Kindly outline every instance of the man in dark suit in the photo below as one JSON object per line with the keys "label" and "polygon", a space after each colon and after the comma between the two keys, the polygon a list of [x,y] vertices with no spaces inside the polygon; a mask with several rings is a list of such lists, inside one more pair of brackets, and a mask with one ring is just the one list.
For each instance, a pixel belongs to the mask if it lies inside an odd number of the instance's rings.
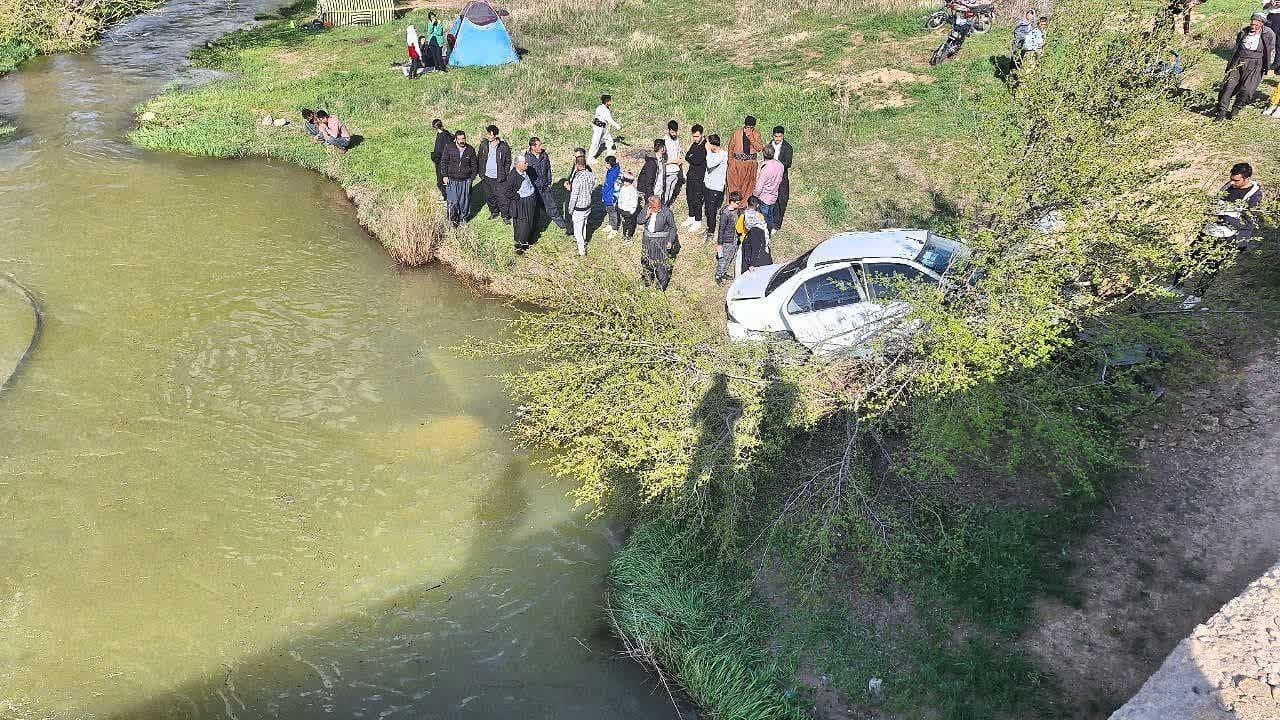
{"label": "man in dark suit", "polygon": [[791,145],[785,138],[785,129],[781,126],[776,126],[773,131],[772,145],[774,150],[774,158],[780,162],[785,168],[777,200],[772,211],[774,229],[781,229],[789,199],[789,171],[791,167],[793,158],[793,150]]}
{"label": "man in dark suit", "polygon": [[661,199],[664,195],[665,185],[666,143],[660,138],[653,141],[653,154],[646,154],[643,166],[637,181],[637,189],[646,203],[649,197],[656,195]]}
{"label": "man in dark suit", "polygon": [[482,186],[486,195],[486,202],[490,211],[489,219],[493,220],[501,216],[505,224],[511,224],[511,212],[505,190],[506,181],[510,172],[511,164],[511,151],[508,143],[500,138],[498,128],[494,125],[489,125],[486,129],[486,136],[479,146],[477,157]]}
{"label": "man in dark suit", "polygon": [[514,246],[516,255],[521,255],[532,245],[535,224],[538,214],[539,196],[530,173],[527,156],[522,156],[517,159],[515,167],[509,174],[504,184],[503,193],[508,199],[514,223]]}

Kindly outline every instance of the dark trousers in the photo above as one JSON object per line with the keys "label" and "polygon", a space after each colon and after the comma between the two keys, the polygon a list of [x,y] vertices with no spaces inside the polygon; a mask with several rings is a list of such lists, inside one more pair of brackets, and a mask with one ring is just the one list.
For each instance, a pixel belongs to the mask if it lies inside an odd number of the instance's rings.
{"label": "dark trousers", "polygon": [[704,196],[706,192],[705,186],[703,178],[688,177],[686,187],[686,197],[689,217],[699,221],[703,221]]}
{"label": "dark trousers", "polygon": [[502,184],[497,179],[482,177],[482,184],[486,197],[486,203],[491,215],[499,215],[504,218],[508,219],[512,217],[508,199],[505,195]]}
{"label": "dark trousers", "polygon": [[646,287],[657,284],[658,289],[666,291],[671,278],[671,269],[672,265],[670,259],[665,259],[656,261],[649,258],[647,254],[642,257],[642,279]]}
{"label": "dark trousers", "polygon": [[773,220],[775,229],[781,229],[789,200],[789,171],[784,173],[783,180],[780,187],[778,198],[774,206],[774,216]]}
{"label": "dark trousers", "polygon": [[1218,111],[1220,115],[1237,110],[1247,105],[1252,99],[1262,78],[1265,67],[1262,58],[1241,60],[1238,64],[1229,69],[1224,79],[1224,83],[1218,99]]}
{"label": "dark trousers", "polygon": [[555,200],[549,186],[537,190],[537,194],[545,211],[552,222],[561,227],[565,227],[566,223],[558,203]]}
{"label": "dark trousers", "polygon": [[446,187],[448,218],[455,225],[467,222],[470,212],[470,195],[472,184],[469,179],[457,180],[451,179]]}
{"label": "dark trousers", "polygon": [[637,212],[628,212],[618,209],[621,220],[623,238],[630,241],[634,236],[637,226]]}
{"label": "dark trousers", "polygon": [[514,246],[517,254],[521,254],[532,244],[534,229],[538,213],[539,198],[536,193],[526,197],[516,197],[511,204],[514,212]]}
{"label": "dark trousers", "polygon": [[703,199],[703,211],[707,228],[707,236],[711,238],[715,236],[719,214],[724,198],[724,191],[708,190],[704,190]]}
{"label": "dark trousers", "polygon": [[445,187],[443,169],[441,164],[435,162],[436,183],[442,199],[447,200],[447,195]]}
{"label": "dark trousers", "polygon": [[427,66],[445,72],[446,68],[442,53],[442,49],[439,43],[433,38],[428,45],[428,52],[426,60]]}
{"label": "dark trousers", "polygon": [[426,67],[422,60],[415,58],[411,58],[410,63],[408,77],[412,79],[416,78],[424,71]]}
{"label": "dark trousers", "polygon": [[606,216],[609,227],[616,231],[621,227],[621,221],[619,211],[616,205],[605,205]]}

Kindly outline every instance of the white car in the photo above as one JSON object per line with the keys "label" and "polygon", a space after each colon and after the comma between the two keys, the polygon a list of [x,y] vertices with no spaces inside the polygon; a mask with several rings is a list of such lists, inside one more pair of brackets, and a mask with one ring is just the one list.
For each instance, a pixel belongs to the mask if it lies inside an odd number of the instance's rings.
{"label": "white car", "polygon": [[824,354],[861,346],[895,328],[911,308],[898,298],[902,280],[939,283],[953,262],[970,254],[967,246],[923,230],[889,229],[875,232],[849,232],[837,234],[789,263],[754,268],[738,277],[729,288],[726,303],[728,333],[734,340],[763,339],[774,333],[788,333],[815,353]]}

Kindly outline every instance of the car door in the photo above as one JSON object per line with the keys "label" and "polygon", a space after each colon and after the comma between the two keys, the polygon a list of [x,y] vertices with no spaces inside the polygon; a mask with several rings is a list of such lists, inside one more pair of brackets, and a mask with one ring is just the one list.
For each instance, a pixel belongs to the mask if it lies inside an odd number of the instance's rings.
{"label": "car door", "polygon": [[879,311],[873,303],[867,302],[867,294],[858,277],[854,274],[852,263],[834,267],[825,267],[817,274],[803,282],[793,293],[782,312],[789,328],[798,341],[817,353],[829,352],[858,344],[864,340],[867,328],[874,320]]}
{"label": "car door", "polygon": [[881,309],[880,328],[879,332],[905,336],[915,330],[915,324],[909,323],[905,325],[900,321],[912,310],[910,306],[903,298],[904,283],[922,283],[937,284],[937,278],[925,269],[912,262],[904,260],[875,260],[862,262],[861,269],[864,281],[873,300]]}

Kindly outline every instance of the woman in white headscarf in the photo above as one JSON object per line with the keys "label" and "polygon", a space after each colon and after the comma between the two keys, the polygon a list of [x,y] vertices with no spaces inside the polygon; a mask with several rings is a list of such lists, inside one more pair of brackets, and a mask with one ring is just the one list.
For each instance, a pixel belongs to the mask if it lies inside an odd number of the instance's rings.
{"label": "woman in white headscarf", "polygon": [[416,79],[421,72],[426,68],[422,58],[421,49],[418,35],[415,27],[411,25],[407,29],[407,52],[410,60],[410,64],[408,69],[407,74],[410,79]]}

